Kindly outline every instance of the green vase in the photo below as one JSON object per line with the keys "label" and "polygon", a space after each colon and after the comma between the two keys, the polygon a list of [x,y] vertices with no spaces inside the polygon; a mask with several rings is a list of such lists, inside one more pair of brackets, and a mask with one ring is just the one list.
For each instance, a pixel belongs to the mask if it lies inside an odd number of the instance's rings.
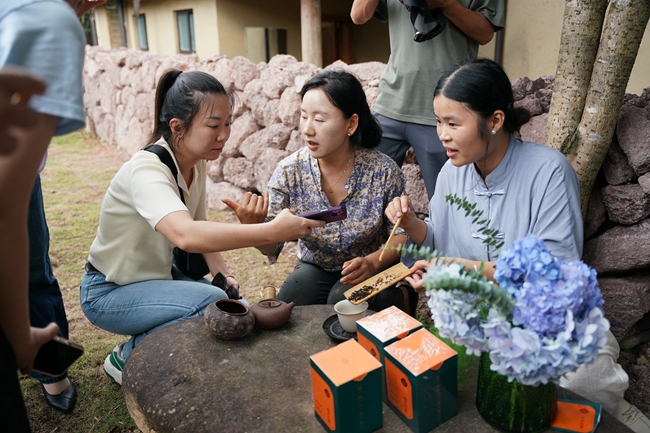
{"label": "green vase", "polygon": [[491,363],[488,353],[482,353],[480,358],[476,404],[480,414],[486,422],[496,429],[507,432],[528,433],[540,432],[548,429],[556,414],[556,385],[550,382],[546,385],[532,386],[521,385],[517,381],[509,382],[506,376],[500,375],[490,369]]}

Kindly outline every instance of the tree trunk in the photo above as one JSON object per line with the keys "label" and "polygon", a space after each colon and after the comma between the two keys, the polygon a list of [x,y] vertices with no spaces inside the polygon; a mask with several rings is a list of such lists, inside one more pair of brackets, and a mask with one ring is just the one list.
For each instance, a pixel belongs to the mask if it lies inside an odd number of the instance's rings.
{"label": "tree trunk", "polygon": [[301,22],[301,31],[302,61],[314,64],[319,67],[323,67],[322,50],[321,19],[321,0],[300,0]]}
{"label": "tree trunk", "polygon": [[553,95],[549,111],[546,144],[560,151],[566,155],[572,152],[569,148],[574,136],[581,117],[593,68],[608,0],[567,0],[565,4],[564,18]]}
{"label": "tree trunk", "polygon": [[597,56],[594,65],[582,116],[575,139],[577,143],[569,146],[572,152],[567,155],[578,175],[581,187],[581,206],[584,215],[597,174],[601,167],[612,140],[622,101],[647,23],[650,17],[650,2],[646,0],[620,0],[611,2],[606,15]]}

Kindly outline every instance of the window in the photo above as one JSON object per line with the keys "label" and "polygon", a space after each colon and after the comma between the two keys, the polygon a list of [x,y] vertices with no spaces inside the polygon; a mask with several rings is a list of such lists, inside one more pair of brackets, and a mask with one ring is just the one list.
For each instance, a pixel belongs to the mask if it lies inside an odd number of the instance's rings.
{"label": "window", "polygon": [[115,48],[123,46],[127,46],[126,32],[124,12],[123,0],[111,0],[107,2],[105,7],[107,14],[109,30],[109,37],[111,48]]}
{"label": "window", "polygon": [[141,50],[148,51],[148,41],[147,36],[146,23],[145,14],[140,14],[137,18],[137,28],[139,40],[139,46]]}
{"label": "window", "polygon": [[287,54],[287,30],[282,28],[245,27],[246,47],[246,57],[254,63],[264,62],[268,62],[270,58],[278,54]]}
{"label": "window", "polygon": [[196,52],[196,48],[194,31],[193,14],[192,10],[185,10],[183,11],[177,11],[178,36],[179,40],[179,52],[188,54]]}

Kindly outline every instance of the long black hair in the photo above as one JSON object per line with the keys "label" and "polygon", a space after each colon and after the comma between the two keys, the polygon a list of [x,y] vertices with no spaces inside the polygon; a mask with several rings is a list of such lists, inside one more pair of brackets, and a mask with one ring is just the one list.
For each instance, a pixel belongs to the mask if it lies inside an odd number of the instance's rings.
{"label": "long black hair", "polygon": [[301,100],[308,91],[314,89],[320,89],[325,93],[332,104],[340,110],[347,121],[353,114],[357,114],[359,120],[357,129],[350,137],[351,145],[367,148],[375,148],[379,143],[382,136],[382,128],[372,114],[368,105],[365,93],[359,80],[351,73],[341,70],[324,70],[311,78],[300,90]]}
{"label": "long black hair", "polygon": [[[207,98],[213,98],[218,95],[226,95],[232,107],[233,101],[232,96],[216,78],[205,72],[197,71],[183,72],[177,69],[169,69],[163,73],[158,82],[155,98],[155,108],[154,127],[147,144],[154,143],[163,137],[175,152],[178,138],[184,134],[190,126],[194,118]],[[182,123],[179,134],[175,137],[171,129],[169,123],[172,118],[178,118]]]}
{"label": "long black hair", "polygon": [[440,79],[434,91],[434,98],[439,95],[461,103],[477,114],[479,121],[479,133],[487,143],[489,134],[486,127],[486,120],[490,118],[496,110],[503,110],[505,118],[503,126],[505,130],[511,133],[519,130],[530,118],[530,114],[526,109],[514,107],[514,101],[511,83],[502,67],[490,59],[466,59],[452,66]]}

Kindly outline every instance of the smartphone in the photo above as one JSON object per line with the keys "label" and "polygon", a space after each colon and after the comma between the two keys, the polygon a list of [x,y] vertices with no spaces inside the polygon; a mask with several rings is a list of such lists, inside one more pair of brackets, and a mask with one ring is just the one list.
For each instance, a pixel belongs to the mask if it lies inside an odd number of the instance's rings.
{"label": "smartphone", "polygon": [[322,220],[328,223],[342,220],[347,217],[347,210],[345,205],[341,205],[302,214],[298,216],[305,218],[317,220]]}
{"label": "smartphone", "polygon": [[68,369],[84,352],[84,347],[56,335],[53,340],[49,341],[42,346],[39,350],[34,361],[33,370],[48,375],[56,377],[63,375]]}

